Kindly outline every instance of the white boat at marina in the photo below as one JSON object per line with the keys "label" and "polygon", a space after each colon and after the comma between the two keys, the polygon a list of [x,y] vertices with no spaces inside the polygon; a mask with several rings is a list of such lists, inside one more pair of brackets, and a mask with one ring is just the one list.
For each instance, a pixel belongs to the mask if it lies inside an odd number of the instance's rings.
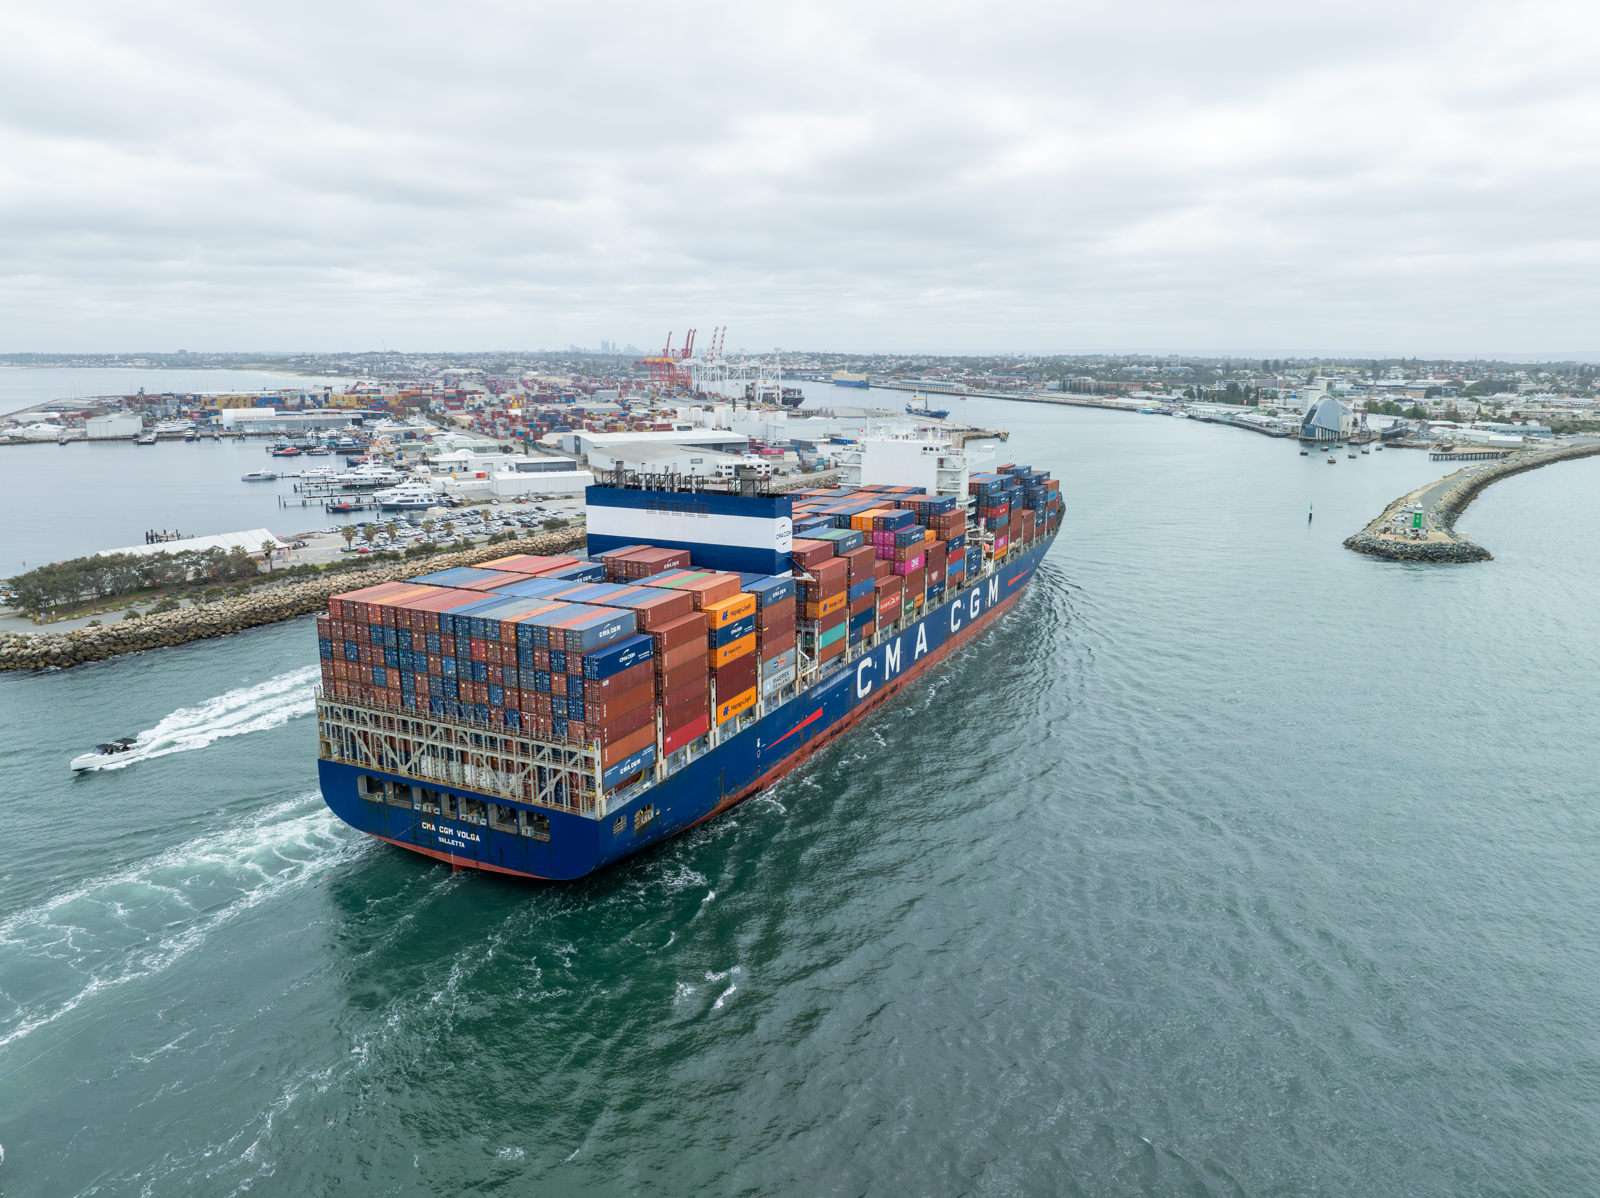
{"label": "white boat at marina", "polygon": [[241,481],[248,482],[267,482],[276,481],[279,477],[275,472],[267,471],[250,471],[241,476]]}
{"label": "white boat at marina", "polygon": [[376,492],[372,495],[382,511],[424,510],[441,505],[441,496],[430,486],[422,482],[410,481],[389,489]]}
{"label": "white boat at marina", "polygon": [[391,487],[403,481],[401,473],[387,466],[368,463],[348,469],[336,475],[336,481],[343,487],[355,489],[366,489],[380,487]]}

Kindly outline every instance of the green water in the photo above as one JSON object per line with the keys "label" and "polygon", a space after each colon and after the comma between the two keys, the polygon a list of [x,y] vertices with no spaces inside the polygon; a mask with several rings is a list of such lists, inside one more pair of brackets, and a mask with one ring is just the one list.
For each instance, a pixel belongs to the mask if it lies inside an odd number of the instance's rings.
{"label": "green water", "polygon": [[[1066,479],[1068,525],[1030,593],[1002,624],[761,798],[671,844],[576,886],[542,887],[461,873],[359,839],[323,812],[313,788],[309,621],[48,676],[0,676],[0,999],[0,1194],[1120,1194],[1575,1194],[1600,1192],[1600,819],[1592,728],[1597,696],[1600,468],[1579,462],[1496,484],[1462,524],[1498,560],[1464,569],[1392,566],[1343,552],[1338,540],[1436,467],[1395,450],[1332,466],[1246,432],[1170,420],[965,401],[961,416],[1014,429],[1010,452]],[[97,738],[153,730],[162,755],[74,781],[64,763]]]}

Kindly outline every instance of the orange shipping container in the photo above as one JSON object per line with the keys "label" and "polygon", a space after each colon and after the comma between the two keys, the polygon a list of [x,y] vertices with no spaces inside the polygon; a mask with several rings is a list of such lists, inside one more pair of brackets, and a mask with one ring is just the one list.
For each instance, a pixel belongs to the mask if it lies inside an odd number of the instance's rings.
{"label": "orange shipping container", "polygon": [[753,632],[748,635],[721,647],[710,649],[707,656],[711,668],[717,668],[755,651],[756,637]]}
{"label": "orange shipping container", "polygon": [[754,594],[741,593],[729,599],[706,603],[703,608],[710,629],[720,629],[756,612],[756,599]]}
{"label": "orange shipping container", "polygon": [[719,725],[725,723],[755,706],[757,697],[756,688],[752,687],[743,693],[718,704],[717,713],[717,721]]}

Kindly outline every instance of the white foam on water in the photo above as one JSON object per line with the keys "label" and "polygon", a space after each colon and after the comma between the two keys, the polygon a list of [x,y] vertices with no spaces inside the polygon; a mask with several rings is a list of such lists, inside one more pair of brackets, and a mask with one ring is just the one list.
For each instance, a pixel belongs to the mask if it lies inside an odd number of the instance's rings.
{"label": "white foam on water", "polygon": [[218,740],[274,728],[294,719],[311,714],[315,710],[314,689],[321,672],[317,665],[291,671],[247,687],[236,688],[191,707],[180,708],[159,721],[154,727],[138,732],[134,748],[89,768],[99,771],[118,770],[138,762],[203,748]]}
{"label": "white foam on water", "polygon": [[[367,846],[366,839],[348,831],[313,795],[304,795],[269,807],[215,833],[178,844],[154,856],[91,879],[0,922],[0,976],[20,967],[48,972],[55,981],[53,997],[21,1003],[0,1027],[0,1050],[61,1019],[101,993],[162,972],[206,942],[218,930],[255,907],[302,884]],[[126,916],[136,912],[161,928],[156,934],[129,936],[135,929]]]}

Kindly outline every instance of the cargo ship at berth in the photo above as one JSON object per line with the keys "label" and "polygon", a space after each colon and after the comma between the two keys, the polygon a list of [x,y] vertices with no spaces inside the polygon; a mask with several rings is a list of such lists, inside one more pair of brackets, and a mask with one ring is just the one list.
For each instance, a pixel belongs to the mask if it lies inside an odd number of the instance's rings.
{"label": "cargo ship at berth", "polygon": [[450,864],[537,879],[577,879],[718,814],[767,787],[1003,615],[1019,599],[1059,531],[1064,507],[1056,480],[1024,465],[969,476],[961,496],[881,484],[769,495],[748,478],[726,490],[653,485],[629,475],[587,491],[588,557],[519,555],[337,595],[317,624],[323,680],[317,699],[320,788],[332,812],[361,832]]}

